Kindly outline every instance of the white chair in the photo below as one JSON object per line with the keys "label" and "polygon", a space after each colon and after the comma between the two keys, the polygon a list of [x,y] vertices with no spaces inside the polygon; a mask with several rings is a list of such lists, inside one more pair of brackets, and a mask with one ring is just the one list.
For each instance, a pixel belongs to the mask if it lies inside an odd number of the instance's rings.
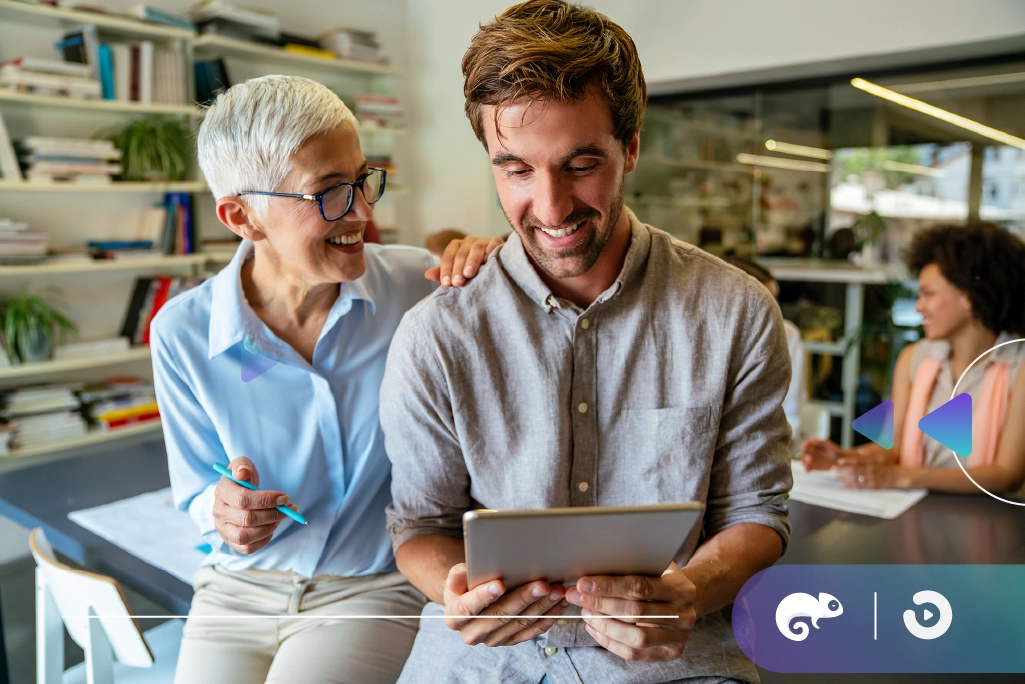
{"label": "white chair", "polygon": [[800,418],[799,428],[794,438],[798,446],[810,437],[816,437],[820,439],[828,439],[830,435],[830,412],[826,409],[813,403],[805,403],[801,405],[799,414]]}
{"label": "white chair", "polygon": [[[134,620],[118,583],[110,577],[72,568],[59,562],[43,531],[38,527],[29,534],[30,549],[36,561],[36,608],[37,684],[143,684],[172,683],[181,639],[182,620],[172,620],[143,634]],[[85,652],[85,662],[64,672],[64,627]]]}

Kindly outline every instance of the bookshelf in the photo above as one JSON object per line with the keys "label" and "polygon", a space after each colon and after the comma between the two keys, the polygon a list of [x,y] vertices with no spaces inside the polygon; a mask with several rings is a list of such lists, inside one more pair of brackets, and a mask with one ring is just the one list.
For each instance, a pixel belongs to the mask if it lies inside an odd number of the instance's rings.
{"label": "bookshelf", "polygon": [[0,455],[0,474],[14,470],[85,455],[115,441],[119,442],[119,446],[126,446],[128,442],[139,443],[159,438],[162,422],[158,419],[109,431],[92,430],[85,435],[72,440],[68,440],[22,449],[14,449],[5,455]]}
{"label": "bookshelf", "polygon": [[[189,93],[194,93],[193,66],[196,61],[224,57],[233,82],[271,73],[290,73],[312,77],[340,93],[393,93],[393,78],[401,74],[391,66],[352,60],[327,59],[218,35],[200,35],[188,30],[151,23],[114,13],[103,14],[9,0],[0,0],[0,60],[40,53],[40,45],[48,49],[56,32],[86,24],[95,25],[101,42],[151,41],[160,49],[170,49],[184,56]],[[192,179],[174,183],[120,182],[89,184],[0,180],[0,203],[12,218],[28,221],[33,229],[51,232],[51,244],[74,248],[90,239],[107,238],[131,230],[136,217],[165,192],[197,193],[192,202],[198,243],[201,237],[221,237],[216,231],[204,230],[204,226],[216,226],[205,182],[197,175]],[[31,264],[0,265],[0,292],[13,292],[26,283],[34,290],[58,284],[72,296],[67,309],[82,330],[82,340],[104,338],[118,329],[136,275],[187,273],[194,276],[230,260],[232,251],[95,261],[58,259]],[[194,104],[167,104],[81,99],[16,92],[0,87],[0,114],[6,118],[13,137],[32,135],[86,138],[115,122],[134,116],[158,114],[185,118],[195,127],[206,112]],[[85,359],[40,362],[0,369],[0,388],[44,381],[63,381],[70,375],[97,379],[117,374],[119,366],[136,370],[149,364],[149,347],[134,347],[123,353]],[[0,458],[0,472],[96,452],[111,443],[158,439],[161,424],[157,421],[107,432],[95,431],[74,440],[14,451]],[[393,154],[396,137],[406,135],[407,129],[360,123],[359,130],[366,152]],[[381,213],[380,230],[395,239],[394,203]],[[410,189],[390,177],[386,198],[407,195]]]}

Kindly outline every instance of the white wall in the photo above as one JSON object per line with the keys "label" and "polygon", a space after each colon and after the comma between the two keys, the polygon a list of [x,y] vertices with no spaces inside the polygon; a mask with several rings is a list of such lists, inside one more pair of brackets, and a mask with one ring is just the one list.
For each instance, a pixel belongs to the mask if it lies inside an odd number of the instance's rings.
{"label": "white wall", "polygon": [[[584,0],[623,26],[638,46],[650,90],[657,91],[672,83],[674,89],[751,82],[780,76],[817,73],[794,65],[821,64],[841,60],[857,59],[860,68],[956,54],[977,54],[979,41],[993,41],[1025,47],[1025,4],[1020,0],[858,0]],[[408,107],[413,125],[412,153],[416,183],[415,226],[419,236],[449,225],[471,231],[507,232],[494,208],[495,197],[485,154],[474,137],[462,111],[461,57],[477,27],[511,4],[506,0],[406,0],[408,54],[414,57],[409,64]]]}

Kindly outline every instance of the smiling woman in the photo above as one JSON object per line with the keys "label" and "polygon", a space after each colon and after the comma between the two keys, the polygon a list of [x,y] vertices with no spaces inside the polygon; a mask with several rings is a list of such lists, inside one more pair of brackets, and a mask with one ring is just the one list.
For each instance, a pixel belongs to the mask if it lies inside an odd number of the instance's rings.
{"label": "smiling woman", "polygon": [[[407,621],[341,621],[317,616],[418,614],[425,599],[396,571],[383,515],[390,500],[389,469],[378,416],[380,384],[391,339],[403,315],[434,288],[423,274],[436,263],[424,249],[363,244],[364,230],[385,187],[385,171],[367,166],[352,113],[328,88],[304,78],[269,76],[237,84],[219,96],[206,114],[198,138],[198,159],[214,195],[218,219],[244,239],[230,264],[213,278],[166,304],[151,325],[152,358],[175,504],[190,513],[212,550],[195,579],[196,593],[184,631],[176,678],[182,683],[288,681],[301,671],[305,682],[335,682],[338,671],[359,682],[394,681],[411,646],[417,626]],[[253,492],[214,472],[214,465],[229,466],[234,479],[262,487]],[[277,509],[283,505],[302,512],[310,524],[294,524]],[[460,244],[476,250],[484,242],[469,237]],[[468,259],[461,277],[472,277],[476,269]]]}

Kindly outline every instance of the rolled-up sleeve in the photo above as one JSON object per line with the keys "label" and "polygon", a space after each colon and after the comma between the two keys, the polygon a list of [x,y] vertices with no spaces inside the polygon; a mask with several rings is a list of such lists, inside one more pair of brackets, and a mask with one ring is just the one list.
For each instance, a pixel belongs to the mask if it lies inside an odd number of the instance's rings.
{"label": "rolled-up sleeve", "polygon": [[420,324],[416,315],[425,309],[419,308],[405,316],[392,341],[381,391],[380,419],[385,436],[385,448],[392,465],[392,503],[385,512],[394,550],[415,537],[437,534],[460,538],[462,534],[462,514],[470,508],[470,478],[456,432],[447,379],[431,334]]}
{"label": "rolled-up sleeve", "polygon": [[747,299],[736,331],[733,336],[729,380],[720,420],[720,430],[711,471],[704,530],[709,537],[737,523],[758,523],[774,529],[780,536],[785,550],[789,541],[790,529],[786,500],[793,483],[788,445],[791,432],[782,405],[789,386],[791,369],[788,348],[779,308],[764,289],[752,287],[752,294]]}
{"label": "rolled-up sleeve", "polygon": [[176,507],[189,513],[205,540],[216,550],[224,543],[215,527],[212,513],[215,487],[220,477],[211,469],[214,462],[227,463],[228,459],[209,416],[197,399],[187,380],[180,371],[169,343],[157,325],[151,331],[151,351],[155,390],[160,411],[173,499]]}

